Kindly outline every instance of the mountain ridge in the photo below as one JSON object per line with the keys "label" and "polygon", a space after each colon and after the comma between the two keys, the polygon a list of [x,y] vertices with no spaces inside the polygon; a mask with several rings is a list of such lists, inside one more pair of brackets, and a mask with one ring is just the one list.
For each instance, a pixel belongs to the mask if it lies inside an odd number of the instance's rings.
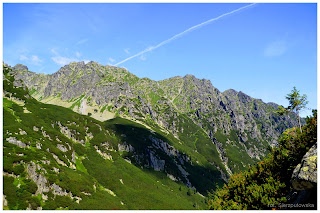
{"label": "mountain ridge", "polygon": [[[51,74],[40,73],[36,72],[30,71],[27,66],[22,64],[18,64],[13,67],[7,64],[6,65],[7,67],[11,67],[15,70],[19,71],[27,71],[34,74],[41,75],[49,76],[53,75],[57,73],[61,70],[61,68],[57,71]],[[139,79],[144,79],[153,81],[158,82],[166,81],[172,79],[182,79],[187,78],[189,77],[198,79],[204,81],[208,81],[212,82],[208,79],[203,78],[201,79],[197,78],[195,75],[191,74],[187,74],[183,76],[175,76],[160,80],[153,80],[147,77],[143,77]],[[242,93],[254,99],[260,100],[261,101],[267,104],[274,105],[274,104],[278,106],[280,105],[276,103],[271,101],[272,102],[265,102],[261,99],[257,98],[254,98],[244,92],[240,90],[238,91],[234,89],[230,88],[222,92],[221,93],[225,94],[230,92],[235,94],[236,93]],[[86,63],[83,61],[79,61],[81,62],[70,62],[73,63],[79,63],[83,65],[92,64],[98,64],[97,62],[93,61],[91,61]],[[118,68],[120,68],[119,67],[111,65],[105,65],[105,67]],[[123,69],[129,72],[126,68],[121,68],[119,69]],[[68,66],[70,65],[65,65],[62,67]],[[131,73],[129,74],[131,74],[137,77],[137,76]],[[220,92],[220,91],[217,87],[216,89]]]}
{"label": "mountain ridge", "polygon": [[[267,154],[267,147],[276,145],[276,139],[284,129],[297,125],[293,114],[283,118],[275,114],[278,105],[271,103],[265,103],[260,99],[253,98],[240,91],[238,92],[232,89],[221,92],[213,86],[210,80],[204,79],[198,79],[192,75],[187,75],[183,77],[177,76],[162,80],[156,81],[146,78],[140,78],[123,68],[101,65],[96,62],[74,62],[60,68],[57,72],[50,75],[45,75],[22,71],[27,67],[20,65],[12,68],[17,72],[17,79],[23,80],[36,99],[40,101],[68,107],[82,114],[87,114],[99,120],[105,120],[120,116],[137,122],[141,122],[148,126],[158,128],[171,133],[180,141],[189,140],[185,132],[185,123],[198,126],[199,130],[209,137],[225,166],[225,176],[233,170],[238,171],[247,166],[246,161],[254,162]],[[236,159],[244,153],[249,156],[241,160]],[[237,153],[234,156],[229,154],[226,150]],[[232,140],[235,144],[229,145]]]}

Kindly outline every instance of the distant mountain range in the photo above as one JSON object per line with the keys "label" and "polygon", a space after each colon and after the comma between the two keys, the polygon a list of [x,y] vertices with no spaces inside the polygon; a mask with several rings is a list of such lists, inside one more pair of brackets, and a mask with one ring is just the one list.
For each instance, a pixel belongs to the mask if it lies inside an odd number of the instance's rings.
{"label": "distant mountain range", "polygon": [[[298,125],[295,114],[280,116],[275,112],[279,106],[274,103],[267,103],[231,89],[221,93],[209,80],[197,78],[191,75],[156,81],[146,78],[139,78],[123,68],[101,65],[95,62],[74,62],[61,68],[58,72],[51,75],[40,74],[29,71],[25,65],[19,64],[13,67],[4,64],[4,158],[4,168],[5,182],[9,185],[4,191],[6,201],[10,209],[40,208],[47,209],[67,208],[76,209],[189,209],[202,208],[207,192],[215,189],[216,184],[221,185],[226,182],[231,174],[243,170],[266,156],[269,146],[277,145],[277,139],[284,130]],[[10,198],[23,195],[12,192],[27,183],[30,196],[24,201],[16,203]],[[100,199],[108,200],[107,204],[98,203]],[[30,191],[31,184],[37,191]],[[141,201],[144,196],[148,197],[147,201]]]}

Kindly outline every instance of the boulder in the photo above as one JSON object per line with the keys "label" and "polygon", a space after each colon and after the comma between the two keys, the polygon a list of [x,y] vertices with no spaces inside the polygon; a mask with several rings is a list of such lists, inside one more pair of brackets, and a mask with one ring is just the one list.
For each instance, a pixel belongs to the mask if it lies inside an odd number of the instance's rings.
{"label": "boulder", "polygon": [[295,189],[299,191],[303,190],[307,190],[311,189],[315,187],[317,183],[317,144],[313,145],[310,149],[305,155],[302,160],[300,164],[298,164],[294,171],[292,175],[291,181],[294,188]]}
{"label": "boulder", "polygon": [[291,182],[294,189],[288,194],[287,199],[289,204],[291,205],[290,210],[296,209],[303,210],[303,209],[308,210],[317,210],[317,144],[313,145],[309,151],[305,154],[301,161],[301,163],[296,166],[293,173],[291,178]]}

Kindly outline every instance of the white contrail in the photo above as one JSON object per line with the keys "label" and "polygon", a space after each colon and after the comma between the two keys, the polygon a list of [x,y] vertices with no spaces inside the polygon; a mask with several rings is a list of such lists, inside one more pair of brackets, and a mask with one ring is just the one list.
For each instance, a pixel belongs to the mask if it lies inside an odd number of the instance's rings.
{"label": "white contrail", "polygon": [[212,22],[220,19],[224,17],[225,16],[229,15],[244,9],[252,6],[256,4],[257,3],[254,3],[250,4],[232,11],[221,15],[217,17],[201,23],[192,27],[189,28],[182,32],[177,34],[166,40],[158,44],[159,45],[149,47],[142,51],[121,61],[113,65],[116,66],[117,66],[131,59],[158,48],[174,40],[191,31],[201,27]]}

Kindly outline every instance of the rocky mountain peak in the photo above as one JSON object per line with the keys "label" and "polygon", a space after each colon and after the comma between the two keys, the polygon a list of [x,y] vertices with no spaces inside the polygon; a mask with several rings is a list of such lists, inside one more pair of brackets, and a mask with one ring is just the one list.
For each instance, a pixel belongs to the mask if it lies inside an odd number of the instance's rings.
{"label": "rocky mountain peak", "polygon": [[184,76],[184,79],[195,79],[196,77],[194,75],[188,74]]}
{"label": "rocky mountain peak", "polygon": [[244,103],[248,103],[252,101],[254,99],[241,91],[237,94],[237,95],[240,101]]}
{"label": "rocky mountain peak", "polygon": [[27,66],[22,64],[18,64],[14,66],[13,69],[13,70],[22,71],[29,71]]}
{"label": "rocky mountain peak", "polygon": [[235,96],[239,93],[235,90],[233,89],[229,89],[223,92],[224,95],[233,96]]}

